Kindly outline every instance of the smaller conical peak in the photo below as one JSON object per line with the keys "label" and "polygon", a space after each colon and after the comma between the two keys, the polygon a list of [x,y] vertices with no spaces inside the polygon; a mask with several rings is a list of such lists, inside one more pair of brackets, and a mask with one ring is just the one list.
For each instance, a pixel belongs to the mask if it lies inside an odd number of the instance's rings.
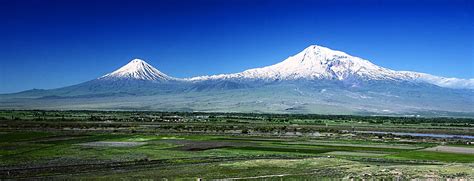
{"label": "smaller conical peak", "polygon": [[130,73],[143,71],[147,68],[153,68],[154,70],[154,67],[148,64],[148,63],[141,59],[133,59],[127,64],[116,71],[114,72],[121,73]]}
{"label": "smaller conical peak", "polygon": [[129,79],[146,80],[157,81],[169,80],[174,79],[161,72],[143,60],[141,59],[134,59],[129,62],[129,63],[113,72],[101,77],[101,79]]}
{"label": "smaller conical peak", "polygon": [[146,61],[143,60],[138,58],[136,58],[132,60],[128,63],[131,64],[129,63],[136,64],[142,63],[147,64]]}
{"label": "smaller conical peak", "polygon": [[136,59],[131,60],[129,63],[124,66],[124,67],[129,66],[136,67],[150,65],[147,62],[141,59],[136,58]]}

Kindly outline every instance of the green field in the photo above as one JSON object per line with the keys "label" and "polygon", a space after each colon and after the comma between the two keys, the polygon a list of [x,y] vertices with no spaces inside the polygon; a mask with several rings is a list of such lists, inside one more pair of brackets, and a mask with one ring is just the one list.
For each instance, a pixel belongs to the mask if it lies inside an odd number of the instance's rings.
{"label": "green field", "polygon": [[[440,145],[447,145],[454,147],[473,148],[465,144],[473,140],[458,138],[437,138],[357,133],[356,130],[386,130],[386,124],[396,130],[427,133],[428,129],[422,125],[439,125],[431,127],[432,133],[444,133],[449,134],[472,133],[473,119],[431,118],[416,120],[410,123],[408,118],[338,117],[318,116],[302,118],[295,115],[270,115],[214,114],[202,113],[203,115],[175,113],[95,112],[68,112],[2,111],[0,129],[0,179],[15,178],[45,178],[118,179],[122,178],[139,179],[157,178],[178,179],[282,179],[338,178],[342,179],[359,178],[474,178],[474,154],[430,151],[424,149]],[[458,127],[457,124],[469,125],[465,127]]]}

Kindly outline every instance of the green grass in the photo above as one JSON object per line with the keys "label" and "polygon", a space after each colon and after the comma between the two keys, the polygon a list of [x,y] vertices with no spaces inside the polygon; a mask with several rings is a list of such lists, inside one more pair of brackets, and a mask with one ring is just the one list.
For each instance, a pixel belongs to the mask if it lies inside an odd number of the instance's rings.
{"label": "green grass", "polygon": [[[150,171],[140,171],[136,173],[128,172],[120,176],[136,178],[145,178],[165,175],[169,178],[194,178],[198,176],[204,176],[212,178],[240,177],[279,174],[304,174],[316,172],[318,176],[331,175],[336,175],[341,171],[348,170],[355,174],[366,170],[358,168],[366,168],[372,173],[377,173],[380,169],[378,165],[388,165],[393,164],[392,160],[398,160],[423,161],[438,161],[444,164],[461,163],[474,163],[474,155],[421,151],[406,149],[388,148],[383,146],[390,146],[403,145],[390,142],[376,142],[360,140],[326,139],[313,139],[296,137],[290,138],[269,137],[265,138],[242,136],[225,136],[191,135],[180,134],[168,135],[117,133],[86,133],[42,132],[13,131],[0,133],[0,166],[17,165],[30,165],[35,166],[53,163],[64,164],[99,163],[128,161],[172,159],[178,164],[183,160],[192,163],[198,163],[199,159],[210,158],[226,159],[230,160],[243,159],[248,161],[212,163],[195,166],[182,167],[178,170],[172,168]],[[235,143],[232,147],[218,148],[201,151],[185,151],[172,148],[191,143],[198,144],[205,141]],[[79,145],[81,143],[93,142],[95,141],[147,142],[145,145],[133,147],[91,147]],[[334,155],[330,158],[326,158],[331,151],[349,152],[347,155]],[[418,148],[426,146],[425,143],[415,143],[402,146]],[[376,164],[363,161],[365,159],[379,160]],[[382,153],[388,155],[379,155],[371,156],[370,153]],[[309,157],[320,157],[321,159],[300,159]],[[331,143],[336,144],[346,143],[348,145],[331,145]],[[183,141],[169,142],[170,139]],[[92,178],[102,178],[98,174]],[[465,169],[465,164],[458,167]],[[263,162],[260,158],[267,158]],[[359,155],[356,153],[369,153]],[[339,166],[344,167],[339,170]],[[421,166],[417,169],[425,168]]]}
{"label": "green grass", "polygon": [[395,153],[408,151],[406,149],[388,148],[383,148],[381,144],[381,148],[377,147],[373,147],[353,146],[343,146],[327,145],[323,145],[303,144],[284,144],[278,143],[280,144],[274,144],[277,145],[289,147],[293,147],[308,148],[308,149],[312,148],[317,149],[325,149],[335,151],[360,151],[379,152],[386,152]]}
{"label": "green grass", "polygon": [[391,155],[386,156],[386,158],[395,159],[404,159],[425,160],[434,161],[451,162],[456,162],[473,163],[474,161],[474,155],[470,154],[447,153],[440,152],[424,151],[410,151],[408,152],[402,152],[397,154]]}
{"label": "green grass", "polygon": [[[301,144],[302,138],[290,139],[264,139],[241,137],[212,136],[198,135],[151,135],[129,134],[119,134],[109,133],[85,135],[67,135],[39,132],[15,132],[3,134],[7,136],[0,143],[5,149],[0,149],[0,153],[2,157],[1,164],[12,164],[33,161],[39,163],[63,157],[77,159],[89,160],[116,161],[130,161],[142,159],[160,159],[179,158],[212,156],[225,157],[252,157],[265,156],[278,157],[305,156],[319,156],[325,153],[333,151],[359,152],[380,153],[386,153],[393,154],[386,157],[391,158],[450,161],[461,161],[466,162],[470,160],[461,156],[457,159],[456,154],[448,154],[444,153],[445,156],[450,156],[455,158],[437,158],[441,153],[433,153],[431,154],[439,154],[431,157],[427,154],[412,154],[412,151],[404,149],[388,148],[364,147],[355,145],[343,146]],[[216,140],[234,142],[246,142],[255,146],[239,146],[228,148],[222,148],[196,152],[175,150],[169,149],[180,145],[178,145],[162,141],[168,139],[173,139],[193,141],[212,140]],[[95,141],[130,141],[147,142],[147,144],[142,146],[124,148],[108,147],[87,147],[76,145],[80,143],[92,142]],[[17,144],[10,141],[10,139],[19,142],[31,141],[28,143]],[[49,140],[52,138],[68,138],[64,140]],[[356,142],[344,141],[343,142],[355,143]],[[335,143],[342,142],[336,140]],[[357,144],[363,144],[358,141]]]}
{"label": "green grass", "polygon": [[237,150],[256,151],[276,152],[287,152],[291,153],[308,154],[317,154],[324,153],[332,151],[336,151],[334,150],[322,148],[316,149],[301,148],[295,147],[291,148],[287,147],[272,147],[254,146],[250,146],[246,147],[241,147],[231,148]]}
{"label": "green grass", "polygon": [[[323,178],[332,178],[330,180],[341,180],[343,177],[348,178],[352,177],[361,180],[368,177],[364,175],[373,175],[367,180],[378,180],[382,178],[389,180],[393,180],[397,178],[393,173],[403,173],[404,176],[410,176],[414,178],[422,178],[426,173],[430,173],[448,178],[463,176],[469,178],[474,177],[474,170],[465,164],[435,165],[377,165],[358,162],[335,158],[307,158],[305,159],[253,159],[241,161],[232,161],[219,163],[203,164],[196,167],[192,166],[180,165],[169,168],[152,168],[135,171],[112,173],[95,173],[82,176],[83,179],[141,179],[158,178],[194,180],[197,178],[202,178],[210,180],[214,179],[237,178],[256,180],[311,180]],[[252,179],[250,177],[259,177]]]}
{"label": "green grass", "polygon": [[14,142],[27,141],[37,139],[54,135],[53,133],[47,132],[34,132],[24,131],[21,131],[17,132],[9,132],[1,134],[0,135],[0,143],[10,143]]}

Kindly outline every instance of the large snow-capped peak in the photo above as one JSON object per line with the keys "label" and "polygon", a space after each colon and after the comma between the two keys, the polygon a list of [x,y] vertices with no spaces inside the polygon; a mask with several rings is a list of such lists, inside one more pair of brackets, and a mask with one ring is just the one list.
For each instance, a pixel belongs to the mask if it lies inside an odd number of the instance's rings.
{"label": "large snow-capped peak", "polygon": [[370,80],[387,80],[408,81],[412,82],[433,84],[441,87],[461,89],[474,89],[474,79],[468,79],[448,78],[422,73],[407,71],[397,71],[378,66],[367,60],[347,54],[343,52],[316,45],[312,45],[297,54],[288,58],[281,62],[276,64],[260,68],[251,69],[238,73],[194,77],[186,80],[195,81],[229,79],[272,80],[296,80],[300,79],[313,80],[321,79],[332,80],[345,80],[349,79]]}
{"label": "large snow-capped peak", "polygon": [[324,47],[315,45],[311,45],[299,53],[279,63],[261,68],[250,69],[240,73],[230,74],[225,74],[210,76],[205,76],[192,78],[192,80],[225,79],[232,79],[236,78],[249,79],[284,80],[309,79],[321,79],[342,80],[354,77],[370,79],[392,79],[396,77],[396,72],[394,71],[377,66],[366,60],[349,55],[343,52],[334,50]]}
{"label": "large snow-capped peak", "polygon": [[100,79],[125,79],[138,80],[159,81],[166,81],[175,79],[161,72],[143,60],[139,59],[134,59],[129,62],[129,63],[122,67],[114,71],[99,78]]}

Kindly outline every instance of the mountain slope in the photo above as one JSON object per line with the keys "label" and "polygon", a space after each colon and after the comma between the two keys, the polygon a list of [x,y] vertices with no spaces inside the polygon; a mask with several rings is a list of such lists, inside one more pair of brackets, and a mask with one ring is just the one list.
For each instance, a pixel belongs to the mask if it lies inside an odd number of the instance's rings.
{"label": "mountain slope", "polygon": [[112,72],[93,80],[70,86],[55,89],[45,90],[37,89],[25,91],[17,93],[4,95],[3,97],[18,98],[71,98],[94,97],[129,96],[134,96],[149,95],[179,91],[183,89],[179,79],[168,76],[144,61],[139,59],[133,59],[127,64]]}
{"label": "mountain slope", "polygon": [[117,80],[124,79],[137,80],[156,81],[165,82],[163,81],[175,80],[175,78],[173,78],[161,72],[141,59],[134,59],[124,66],[113,72],[105,75],[99,78],[99,80]]}
{"label": "mountain slope", "polygon": [[81,109],[104,110],[139,110],[250,112],[294,113],[345,114],[413,115],[474,116],[474,78],[470,80],[440,77],[422,73],[392,70],[378,66],[366,60],[324,47],[313,45],[281,62],[270,66],[252,69],[237,73],[179,79],[167,75],[142,60],[135,59],[119,69],[96,79],[72,86],[47,90],[31,90],[13,94],[0,95],[0,109]]}
{"label": "mountain slope", "polygon": [[195,77],[188,80],[194,81],[221,80],[264,80],[268,81],[297,80],[303,79],[310,80],[328,80],[351,81],[377,81],[384,80],[417,82],[434,84],[441,87],[474,89],[474,79],[469,80],[452,78],[445,78],[422,73],[403,71],[396,71],[378,66],[364,59],[352,56],[340,51],[332,50],[328,48],[314,45],[308,47],[301,52],[277,64],[261,68],[250,69],[239,73]]}

